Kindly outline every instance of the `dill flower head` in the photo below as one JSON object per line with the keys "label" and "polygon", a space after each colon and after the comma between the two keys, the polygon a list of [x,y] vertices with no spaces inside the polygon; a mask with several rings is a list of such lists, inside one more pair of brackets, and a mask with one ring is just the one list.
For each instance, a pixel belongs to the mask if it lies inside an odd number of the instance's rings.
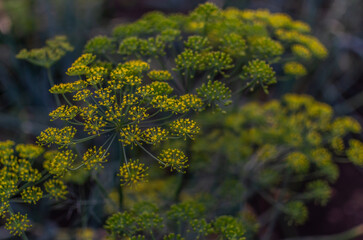
{"label": "dill flower head", "polygon": [[32,186],[33,187],[28,187],[21,192],[21,196],[24,202],[28,203],[32,204],[30,203],[36,204],[43,196],[43,192],[40,187]]}
{"label": "dill flower head", "polygon": [[256,85],[261,85],[265,92],[267,91],[267,86],[276,82],[275,72],[273,70],[265,61],[259,60],[253,60],[248,63],[248,65],[243,66],[243,72],[241,76],[242,80],[246,82],[246,86],[252,90],[254,89]]}
{"label": "dill flower head", "polygon": [[70,120],[77,116],[78,112],[79,114],[79,108],[76,106],[72,106],[62,105],[56,109],[50,113],[49,112],[49,116],[53,119],[50,119],[53,121],[59,118],[62,120]]}
{"label": "dill flower head", "polygon": [[75,128],[71,126],[67,126],[65,127],[60,129],[51,127],[46,129],[40,133],[40,134],[37,138],[39,144],[42,145],[48,145],[55,144],[60,146],[58,147],[62,147],[70,145],[73,138],[76,132]]}
{"label": "dill flower head", "polygon": [[164,236],[163,239],[164,240],[185,240],[182,236],[181,234],[172,233],[168,233],[170,234]]}
{"label": "dill flower head", "polygon": [[203,83],[201,87],[197,89],[197,93],[200,98],[203,99],[204,104],[208,106],[209,107],[216,107],[218,110],[221,109],[221,106],[226,106],[230,104],[231,104],[231,90],[223,83],[219,81],[208,81],[208,83],[207,84]]}
{"label": "dill flower head", "polygon": [[46,41],[46,46],[42,47],[44,48],[33,49],[29,51],[25,49],[23,49],[18,53],[16,57],[30,62],[36,65],[48,68],[51,66],[61,58],[68,52],[73,51],[73,47],[70,44],[65,36],[57,36],[53,38]]}
{"label": "dill flower head", "polygon": [[294,153],[290,153],[286,158],[287,163],[289,167],[290,168],[294,171],[298,173],[304,173],[308,171],[309,167],[309,161],[305,155],[303,153],[299,152],[292,152]]}
{"label": "dill flower head", "polygon": [[77,156],[71,150],[67,150],[65,151],[57,152],[57,153],[54,157],[54,158],[49,161],[47,166],[48,168],[49,173],[53,174],[57,176],[61,176],[65,174],[76,158]]}
{"label": "dill flower head", "polygon": [[87,170],[95,169],[99,168],[97,167],[103,168],[102,164],[108,160],[106,158],[108,157],[109,153],[105,152],[107,151],[101,147],[97,148],[95,145],[93,148],[89,148],[84,154],[82,158],[82,160],[85,165]]}
{"label": "dill flower head", "polygon": [[121,186],[129,186],[134,185],[138,183],[146,181],[146,179],[145,179],[148,175],[146,172],[148,168],[149,167],[145,167],[145,164],[141,163],[140,164],[138,160],[132,161],[134,160],[130,160],[128,163],[124,163],[120,168],[120,171],[118,175],[120,176]]}
{"label": "dill flower head", "polygon": [[236,219],[231,216],[220,216],[215,219],[215,220],[213,224],[215,231],[221,234],[221,236],[225,237],[227,239],[245,239],[244,235],[245,231],[245,230],[242,224]]}
{"label": "dill flower head", "polygon": [[339,117],[334,120],[334,122],[332,122],[330,127],[334,136],[340,137],[350,132],[355,133],[360,133],[362,129],[358,121],[351,117],[346,117],[348,116],[344,117]]}
{"label": "dill flower head", "polygon": [[249,37],[248,48],[248,53],[251,54],[253,59],[270,60],[277,57],[278,56],[282,55],[284,51],[283,46],[279,42],[272,39],[268,37],[251,37],[250,39]]}
{"label": "dill flower head", "polygon": [[184,42],[184,46],[189,49],[196,52],[207,51],[209,51],[211,48],[210,42],[209,42],[208,38],[196,35],[194,36],[189,36],[187,40],[187,41]]}
{"label": "dill flower head", "polygon": [[206,210],[204,205],[198,202],[194,201],[185,201],[177,204],[173,204],[167,212],[167,215],[168,219],[179,222],[184,221],[200,218],[204,215],[205,211]]}
{"label": "dill flower head", "polygon": [[144,141],[149,144],[157,144],[168,139],[169,132],[165,129],[163,129],[160,127],[151,127],[153,128],[149,128],[143,131],[142,136],[143,141]]}
{"label": "dill flower head", "polygon": [[68,191],[66,185],[61,180],[57,179],[52,179],[45,182],[44,185],[46,192],[48,192],[50,196],[56,200],[60,199],[64,199],[66,198],[66,194],[68,194]]}
{"label": "dill flower head", "polygon": [[358,140],[352,139],[349,142],[349,148],[347,151],[347,155],[350,161],[355,164],[359,166],[362,166],[363,164],[363,143]]}
{"label": "dill flower head", "polygon": [[140,141],[141,139],[141,131],[138,125],[127,125],[126,127],[122,128],[120,134],[121,138],[120,140],[123,144],[127,145],[134,144]]}
{"label": "dill flower head", "polygon": [[325,148],[316,148],[318,149],[313,149],[311,153],[310,153],[312,161],[318,166],[322,166],[330,164],[332,161],[332,154]]}
{"label": "dill flower head", "polygon": [[294,44],[291,48],[293,55],[294,55],[301,59],[306,60],[310,60],[312,56],[312,55],[309,49],[308,49],[304,46],[300,44]]}
{"label": "dill flower head", "polygon": [[291,201],[287,203],[284,208],[284,212],[286,215],[287,220],[289,225],[302,225],[307,220],[308,216],[308,210],[306,206],[300,201]]}
{"label": "dill flower head", "polygon": [[194,139],[195,135],[197,135],[199,133],[200,129],[197,125],[198,124],[194,121],[187,118],[188,119],[179,119],[175,121],[170,124],[170,131],[178,136],[183,136],[185,140],[187,136],[188,137],[191,139]]}
{"label": "dill flower head", "polygon": [[31,226],[29,219],[27,218],[27,214],[23,215],[19,213],[15,213],[17,214],[11,214],[11,216],[6,220],[5,227],[12,235],[19,236],[30,228]]}
{"label": "dill flower head", "polygon": [[129,212],[125,211],[125,212],[113,214],[112,216],[107,219],[104,228],[109,232],[115,237],[120,236],[131,236],[135,233],[136,233],[138,229],[137,228],[136,221],[135,217],[131,214]]}
{"label": "dill flower head", "polygon": [[199,236],[206,236],[213,233],[214,230],[212,224],[207,222],[206,220],[202,218],[203,219],[194,219],[189,222],[191,227],[198,235]]}
{"label": "dill flower head", "polygon": [[170,170],[175,170],[179,172],[185,172],[185,170],[188,166],[187,161],[188,163],[188,159],[183,152],[178,149],[166,149],[168,150],[163,150],[159,156],[160,161],[163,163],[164,167],[169,167],[172,169]]}
{"label": "dill flower head", "polygon": [[316,181],[309,182],[306,187],[307,195],[311,198],[317,203],[321,205],[326,205],[332,194],[332,190],[327,182],[322,180],[314,180]]}
{"label": "dill flower head", "polygon": [[289,62],[284,64],[283,68],[286,75],[301,76],[303,76],[307,74],[307,71],[305,67],[301,64],[297,62]]}
{"label": "dill flower head", "polygon": [[148,77],[152,80],[157,81],[168,81],[172,79],[172,76],[170,72],[166,70],[153,70],[148,73]]}
{"label": "dill flower head", "polygon": [[227,34],[224,38],[220,39],[220,44],[219,48],[222,52],[226,52],[228,54],[233,58],[237,58],[245,56],[246,54],[247,45],[245,39],[240,35],[236,33],[232,32],[232,33]]}
{"label": "dill flower head", "polygon": [[2,199],[0,199],[1,200],[0,205],[0,217],[5,218],[5,217],[9,210],[10,205],[9,201]]}
{"label": "dill flower head", "polygon": [[109,38],[105,36],[96,36],[87,42],[84,48],[84,52],[86,53],[99,54],[103,54],[109,52],[113,53],[116,49],[116,46],[114,42]]}
{"label": "dill flower head", "polygon": [[17,146],[16,144],[15,150],[18,152],[19,156],[19,157],[23,158],[34,159],[40,156],[44,151],[45,150],[41,147],[31,144],[18,144]]}

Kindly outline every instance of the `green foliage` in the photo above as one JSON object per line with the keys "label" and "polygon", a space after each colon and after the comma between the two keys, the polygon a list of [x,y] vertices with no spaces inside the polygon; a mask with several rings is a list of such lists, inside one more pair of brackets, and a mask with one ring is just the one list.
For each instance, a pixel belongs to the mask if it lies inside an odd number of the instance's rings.
{"label": "green foliage", "polygon": [[57,36],[52,39],[46,40],[46,44],[43,48],[33,49],[29,51],[25,49],[21,50],[16,57],[31,62],[31,63],[42,67],[49,68],[69,51],[73,51],[73,47],[70,44],[65,36]]}
{"label": "green foliage", "polygon": [[143,202],[136,203],[130,211],[126,211],[122,213],[115,213],[106,220],[105,228],[108,232],[111,239],[117,239],[122,236],[128,237],[132,239],[138,239],[141,235],[147,239],[155,239],[155,236],[163,236],[159,239],[188,239],[187,236],[192,236],[194,240],[214,235],[220,236],[218,238],[231,240],[244,239],[244,227],[239,219],[231,216],[220,216],[209,222],[204,216],[205,208],[201,202],[193,201],[186,201],[177,204],[173,204],[168,211],[159,210],[154,204]]}

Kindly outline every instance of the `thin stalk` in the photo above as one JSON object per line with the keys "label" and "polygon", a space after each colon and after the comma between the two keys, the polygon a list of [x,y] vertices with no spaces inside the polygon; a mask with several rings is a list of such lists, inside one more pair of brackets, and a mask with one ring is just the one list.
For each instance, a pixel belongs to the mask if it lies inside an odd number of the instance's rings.
{"label": "thin stalk", "polygon": [[167,116],[162,118],[146,121],[143,122],[145,123],[151,123],[159,121],[162,121],[167,119],[173,116],[173,113],[172,113]]}
{"label": "thin stalk", "polygon": [[166,164],[152,154],[147,150],[137,141],[136,140],[136,144],[141,148],[149,155],[154,159],[158,161],[159,163],[165,166]]}

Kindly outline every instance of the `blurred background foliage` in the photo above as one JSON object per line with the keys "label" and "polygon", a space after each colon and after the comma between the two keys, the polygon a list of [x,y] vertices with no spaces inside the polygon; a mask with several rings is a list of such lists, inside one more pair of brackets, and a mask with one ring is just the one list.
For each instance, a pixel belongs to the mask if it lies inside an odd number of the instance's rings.
{"label": "blurred background foliage", "polygon": [[[21,48],[36,48],[44,45],[45,40],[59,34],[67,35],[75,50],[68,54],[52,67],[56,83],[63,82],[67,76],[63,73],[79,55],[86,41],[99,34],[108,35],[115,26],[121,23],[132,22],[147,12],[157,10],[167,13],[188,12],[204,1],[190,0],[136,0],[132,1],[122,0],[0,0],[0,140],[10,139],[20,142],[34,142],[36,136],[49,125],[49,111],[55,108],[55,102],[48,90],[49,86],[45,69],[14,59]],[[329,56],[324,62],[320,62],[308,75],[296,81],[289,79],[270,88],[270,94],[266,95],[261,91],[247,97],[264,101],[280,97],[287,92],[304,93],[314,96],[316,100],[328,103],[333,107],[337,115],[351,115],[363,125],[363,28],[363,4],[361,0],[277,0],[273,1],[261,0],[213,0],[220,7],[234,6],[241,9],[248,8],[254,9],[261,8],[268,9],[272,12],[283,12],[291,15],[293,19],[298,19],[308,23],[312,28],[313,33],[329,50]],[[363,222],[363,189],[363,170],[350,164],[340,165],[340,179],[333,185],[333,199],[323,208],[309,204],[310,218],[305,225],[297,229],[300,236],[307,235],[329,234],[344,231]],[[276,232],[283,231],[277,227]]]}

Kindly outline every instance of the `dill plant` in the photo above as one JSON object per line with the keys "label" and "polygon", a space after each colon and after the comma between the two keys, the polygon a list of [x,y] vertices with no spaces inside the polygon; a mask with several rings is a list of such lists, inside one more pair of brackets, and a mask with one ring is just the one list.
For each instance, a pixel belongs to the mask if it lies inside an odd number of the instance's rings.
{"label": "dill plant", "polygon": [[[40,193],[44,190],[56,200],[65,198],[67,191],[63,181],[74,177],[76,171],[83,170],[88,173],[100,184],[97,176],[111,156],[110,147],[119,143],[119,150],[122,154],[118,174],[121,186],[133,186],[124,191],[136,191],[147,188],[153,189],[154,180],[147,184],[151,163],[129,158],[139,149],[149,158],[155,160],[161,167],[185,174],[190,164],[192,175],[195,167],[201,166],[200,162],[189,163],[190,153],[197,157],[202,153],[213,159],[209,154],[211,150],[227,156],[229,167],[240,170],[241,159],[254,159],[257,163],[246,160],[242,169],[246,169],[248,176],[255,171],[255,164],[264,171],[256,173],[253,180],[275,191],[281,182],[274,172],[274,160],[283,156],[284,162],[276,165],[279,171],[286,171],[304,179],[310,168],[317,168],[327,178],[309,182],[302,197],[288,199],[286,206],[280,206],[290,223],[303,223],[308,215],[302,200],[311,199],[324,204],[330,196],[329,182],[337,180],[337,166],[331,160],[331,150],[325,147],[327,143],[337,153],[344,151],[343,137],[350,131],[357,132],[360,128],[355,121],[349,118],[341,118],[331,122],[332,108],[304,96],[287,95],[284,103],[273,102],[264,106],[250,104],[242,108],[240,112],[227,115],[227,121],[221,125],[229,130],[222,134],[216,129],[200,138],[200,130],[209,126],[198,126],[197,113],[211,109],[226,112],[226,107],[232,103],[232,96],[260,88],[268,94],[268,87],[288,75],[297,78],[303,76],[316,61],[326,58],[327,50],[311,33],[310,27],[305,23],[291,19],[288,15],[261,10],[240,10],[233,8],[223,10],[210,3],[200,5],[187,15],[177,14],[166,15],[159,12],[148,13],[136,22],[117,26],[110,36],[97,36],[87,42],[82,53],[68,69],[66,73],[73,81],[54,84],[49,68],[68,51],[74,50],[65,37],[60,36],[48,41],[45,47],[28,51],[23,49],[16,57],[46,68],[50,82],[50,93],[54,94],[57,106],[49,115],[52,121],[60,121],[63,127],[50,127],[41,132],[37,139],[38,144],[44,147],[55,146],[57,150],[49,151],[44,155],[43,172],[52,179],[44,183],[42,188],[34,184],[24,184],[28,187],[21,195],[24,202],[33,203],[45,196]],[[105,227],[111,238],[145,239],[149,237],[156,239],[197,239],[216,234],[220,239],[242,239],[256,232],[258,224],[252,214],[236,217],[226,215],[218,216],[206,216],[204,206],[194,202],[183,202],[174,205],[165,213],[153,204],[142,203],[136,204],[130,210],[114,214],[107,219]],[[29,226],[25,217],[10,213],[9,199],[17,194],[17,190],[4,191],[1,211],[10,215],[8,228],[13,235],[23,234]],[[354,163],[361,163],[362,147],[359,141],[351,140],[347,154]],[[171,142],[181,142],[191,147],[182,152],[183,144],[173,148]],[[240,149],[232,149],[238,145],[224,144],[231,141],[244,143]],[[87,150],[79,153],[78,146],[87,144]],[[264,193],[269,201],[275,201],[268,191]],[[209,145],[208,140],[216,138],[220,140]],[[18,221],[24,221],[23,228],[17,227]],[[243,123],[251,123],[250,128],[244,128]],[[44,175],[35,177],[30,181],[35,182]],[[102,142],[101,146],[93,144],[95,140]],[[310,148],[301,148],[306,142]],[[104,192],[105,197],[110,197],[111,193]],[[230,176],[240,176],[235,171]],[[15,189],[15,182],[8,183]],[[3,170],[1,178],[7,177]],[[268,144],[264,139],[273,139]],[[264,168],[265,164],[272,168]]]}
{"label": "dill plant", "polygon": [[[346,116],[335,117],[332,107],[324,103],[316,101],[313,97],[307,95],[287,94],[280,100],[272,100],[265,103],[251,102],[223,116],[200,115],[199,121],[204,123],[203,128],[204,136],[197,138],[192,147],[194,159],[197,159],[189,171],[195,184],[184,190],[188,192],[197,192],[203,189],[217,199],[216,204],[221,211],[250,211],[258,208],[254,201],[259,198],[268,203],[270,207],[261,215],[265,216],[260,223],[260,228],[267,228],[278,219],[282,219],[287,225],[301,225],[307,221],[309,214],[306,204],[310,202],[324,206],[332,196],[332,184],[336,182],[339,176],[338,162],[351,162],[358,167],[362,167],[362,142],[354,137],[362,133],[362,127],[354,118]],[[214,190],[198,184],[198,179],[204,178],[211,182]]]}

